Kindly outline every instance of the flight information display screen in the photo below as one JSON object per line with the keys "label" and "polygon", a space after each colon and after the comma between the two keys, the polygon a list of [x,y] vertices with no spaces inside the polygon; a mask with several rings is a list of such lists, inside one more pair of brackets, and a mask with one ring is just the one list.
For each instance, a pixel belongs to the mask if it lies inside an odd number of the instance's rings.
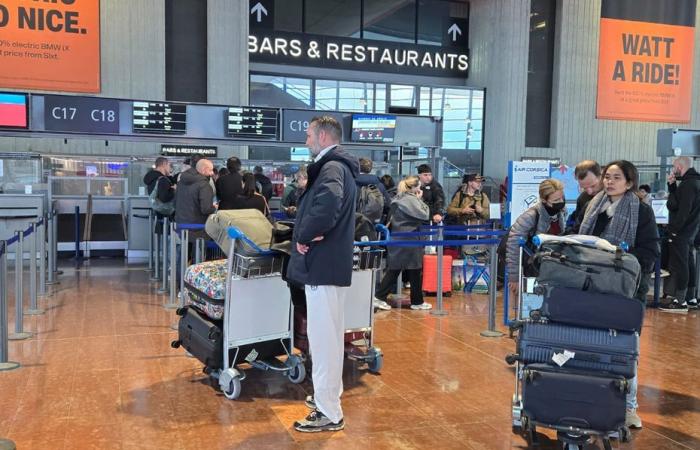
{"label": "flight information display screen", "polygon": [[235,138],[250,139],[276,140],[278,136],[279,122],[279,115],[277,109],[269,108],[243,107],[229,107],[227,113],[226,130],[227,136]]}
{"label": "flight information display screen", "polygon": [[10,93],[0,93],[0,128],[19,128],[24,129],[28,128],[28,97],[26,94]]}
{"label": "flight information display screen", "polygon": [[351,141],[356,142],[393,143],[396,125],[396,116],[371,114],[353,114],[352,119],[352,124]]}
{"label": "flight information display screen", "polygon": [[167,134],[186,134],[186,105],[182,104],[161,102],[145,102],[135,101],[133,104],[133,132],[138,133]]}

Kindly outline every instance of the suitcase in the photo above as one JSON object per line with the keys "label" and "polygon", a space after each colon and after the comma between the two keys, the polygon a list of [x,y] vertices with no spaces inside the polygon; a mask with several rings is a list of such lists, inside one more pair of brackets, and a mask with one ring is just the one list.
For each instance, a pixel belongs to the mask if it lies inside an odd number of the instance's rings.
{"label": "suitcase", "polygon": [[539,286],[536,290],[543,292],[543,301],[540,308],[531,312],[530,317],[536,320],[542,317],[555,322],[586,327],[612,329],[624,331],[641,331],[645,308],[639,300],[612,294],[605,294],[568,288]]}
{"label": "suitcase", "polygon": [[[295,311],[294,316],[294,346],[305,354],[309,354],[309,345],[307,331],[307,319],[305,311]],[[365,333],[361,331],[357,331],[353,332],[345,332],[344,339],[346,350],[353,345],[352,343],[365,338]]]}
{"label": "suitcase", "polygon": [[178,343],[208,368],[213,369],[220,369],[223,364],[223,333],[221,321],[211,321],[204,317],[197,310],[187,307],[185,307],[177,311],[181,316],[178,325]]}
{"label": "suitcase", "polygon": [[[568,368],[595,371],[602,371],[630,378],[634,377],[636,373],[637,360],[639,355],[639,335],[635,332],[624,332],[620,331],[577,327],[553,323],[524,322],[518,336],[516,359],[525,364],[539,363]],[[558,358],[559,364],[552,358]]]}
{"label": "suitcase", "polygon": [[225,298],[226,276],[226,267],[227,259],[215,260],[192,265],[187,268],[184,279],[184,284],[187,302],[212,320],[221,320],[223,317]]}
{"label": "suitcase", "polygon": [[[438,290],[437,285],[437,255],[427,254],[423,256],[422,285],[422,289],[425,293],[432,294],[436,294]],[[452,268],[453,260],[451,256],[447,255],[443,255],[442,276],[442,292],[447,295],[451,294],[452,288]]]}
{"label": "suitcase", "polygon": [[542,364],[532,364],[523,368],[522,401],[522,413],[529,421],[556,427],[572,427],[603,432],[611,432],[621,430],[625,425],[627,382],[620,376],[555,368]]}

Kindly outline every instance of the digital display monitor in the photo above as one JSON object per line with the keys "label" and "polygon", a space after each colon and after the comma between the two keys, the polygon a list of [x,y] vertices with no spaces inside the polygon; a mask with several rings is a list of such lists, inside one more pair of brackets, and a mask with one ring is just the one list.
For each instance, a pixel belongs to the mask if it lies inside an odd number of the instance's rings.
{"label": "digital display monitor", "polygon": [[13,128],[28,129],[28,98],[27,94],[15,93],[0,93],[0,128]]}
{"label": "digital display monitor", "polygon": [[366,114],[353,114],[352,119],[352,123],[351,142],[357,142],[380,143],[393,143],[395,134],[396,122],[396,116],[390,115]]}
{"label": "digital display monitor", "polygon": [[159,102],[147,102],[135,101],[133,104],[133,132],[138,133],[165,134],[186,134],[186,105],[173,103]]}
{"label": "digital display monitor", "polygon": [[269,108],[243,107],[229,107],[227,113],[226,130],[227,136],[235,138],[250,139],[276,140],[278,136],[279,122],[278,118],[279,114],[277,109]]}
{"label": "digital display monitor", "polygon": [[666,199],[651,199],[651,205],[655,216],[656,224],[667,225],[669,220],[669,213],[666,205],[667,201]]}

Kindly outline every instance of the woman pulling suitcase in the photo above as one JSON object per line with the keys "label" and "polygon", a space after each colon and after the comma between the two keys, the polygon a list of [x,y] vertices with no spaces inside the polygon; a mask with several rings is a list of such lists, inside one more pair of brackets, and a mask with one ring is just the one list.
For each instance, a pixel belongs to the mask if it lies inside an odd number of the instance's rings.
{"label": "woman pulling suitcase", "polygon": [[[604,238],[614,245],[619,245],[624,242],[630,247],[628,252],[636,257],[641,267],[641,279],[635,297],[644,303],[649,287],[649,279],[656,259],[660,254],[658,233],[654,213],[650,206],[641,201],[641,196],[638,189],[638,170],[631,162],[624,160],[610,162],[604,169],[602,174],[604,189],[590,201],[581,224],[580,233]],[[630,380],[630,391],[627,397],[627,406],[626,425],[631,428],[642,428],[642,422],[636,412],[638,406],[637,399],[637,375]]]}

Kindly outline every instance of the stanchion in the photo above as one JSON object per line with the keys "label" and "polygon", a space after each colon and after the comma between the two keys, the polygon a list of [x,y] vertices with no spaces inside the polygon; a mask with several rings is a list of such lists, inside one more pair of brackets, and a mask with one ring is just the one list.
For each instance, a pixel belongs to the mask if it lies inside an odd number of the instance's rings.
{"label": "stanchion", "polygon": [[0,371],[12,370],[20,367],[20,363],[9,361],[8,336],[7,292],[7,258],[6,254],[7,248],[7,242],[0,239]]}
{"label": "stanchion", "polygon": [[168,244],[169,230],[169,222],[168,218],[164,218],[162,228],[162,233],[161,237],[162,243],[162,262],[161,287],[157,291],[158,294],[163,294],[167,293],[168,284],[167,283],[168,274],[169,248]]}
{"label": "stanchion", "polygon": [[203,262],[205,253],[206,252],[205,245],[205,240],[202,238],[197,238],[195,242],[195,263],[198,264],[202,262]]}
{"label": "stanchion", "polygon": [[[77,204],[75,207],[74,216],[75,223],[74,224],[74,229],[75,251],[75,257],[76,265],[79,265],[81,261],[80,246],[80,208]],[[87,222],[87,216],[86,219]]]}
{"label": "stanchion", "polygon": [[44,298],[47,294],[46,283],[47,283],[46,260],[47,256],[46,251],[46,235],[47,221],[46,217],[43,217],[39,225],[39,229],[40,231],[38,235],[39,243],[39,291],[38,295]]}
{"label": "stanchion", "polygon": [[147,272],[151,273],[153,269],[153,256],[154,230],[153,211],[149,210],[148,218],[149,222],[149,230],[148,253],[148,267]]}
{"label": "stanchion", "polygon": [[61,273],[57,268],[58,241],[57,232],[57,212],[53,209],[50,214],[50,228],[48,228],[49,238],[49,261],[48,278],[47,285],[60,284],[56,276]]}
{"label": "stanchion", "polygon": [[[189,229],[182,229],[180,235],[180,272],[179,294],[177,298],[180,307],[185,306],[184,285],[185,272],[187,271],[189,256]],[[175,286],[175,279],[173,282],[173,286]],[[174,299],[171,294],[171,298]]]}
{"label": "stanchion", "polygon": [[15,264],[15,332],[9,335],[9,340],[23,340],[32,337],[31,333],[23,331],[23,245],[24,235],[23,231],[19,230],[16,233]]}
{"label": "stanchion", "polygon": [[[444,248],[442,244],[437,246],[437,283],[436,292],[437,308],[431,310],[431,315],[438,316],[444,316],[449,315],[447,311],[443,309],[443,256]],[[438,242],[443,242],[443,231],[444,229],[441,225],[438,229]]]}
{"label": "stanchion", "polygon": [[[497,245],[491,245],[490,250],[490,272],[489,295],[488,318],[488,329],[480,333],[481,336],[488,337],[500,337],[505,334],[497,330],[495,326],[496,318],[497,277],[498,269],[498,264]],[[504,285],[504,290],[508,289],[508,287]]]}
{"label": "stanchion", "polygon": [[[151,230],[154,242],[154,247],[155,251],[154,258],[154,270],[151,277],[150,276],[150,281],[157,281],[161,280],[160,264],[161,258],[165,261],[165,246],[161,245],[162,237],[164,232],[162,227],[160,238],[155,232],[155,228]],[[158,222],[157,217],[154,223],[154,227],[158,227]],[[161,221],[161,227],[165,226]]]}
{"label": "stanchion", "polygon": [[[181,234],[178,234],[177,224],[173,223],[172,230],[172,239],[174,243],[179,238],[180,248],[178,254],[176,245],[171,244],[171,250],[173,251],[173,255],[179,255],[179,263],[180,267],[187,268],[188,248],[188,230],[179,230]],[[177,260],[175,256],[171,262],[171,281],[170,303],[182,308],[184,305],[184,273],[181,273],[180,282],[180,286],[183,291],[176,298],[177,284],[177,271],[178,267]],[[173,330],[178,330],[178,320],[169,326]]]}
{"label": "stanchion", "polygon": [[168,287],[164,291],[168,293],[167,302],[163,305],[167,309],[175,309],[179,307],[179,302],[175,300],[176,288],[176,275],[178,254],[177,249],[178,238],[175,232],[175,222],[170,223],[168,228],[163,227],[163,234],[169,237],[169,241],[164,240],[164,244],[168,244],[168,254],[165,253],[165,249],[164,247],[163,262],[163,274],[164,280],[163,285]]}
{"label": "stanchion", "polygon": [[30,256],[29,260],[30,268],[30,281],[29,285],[30,293],[30,308],[24,313],[27,315],[42,315],[45,311],[39,308],[37,304],[37,231],[36,233],[37,226],[37,222],[32,220],[30,228],[31,232],[30,251]]}

